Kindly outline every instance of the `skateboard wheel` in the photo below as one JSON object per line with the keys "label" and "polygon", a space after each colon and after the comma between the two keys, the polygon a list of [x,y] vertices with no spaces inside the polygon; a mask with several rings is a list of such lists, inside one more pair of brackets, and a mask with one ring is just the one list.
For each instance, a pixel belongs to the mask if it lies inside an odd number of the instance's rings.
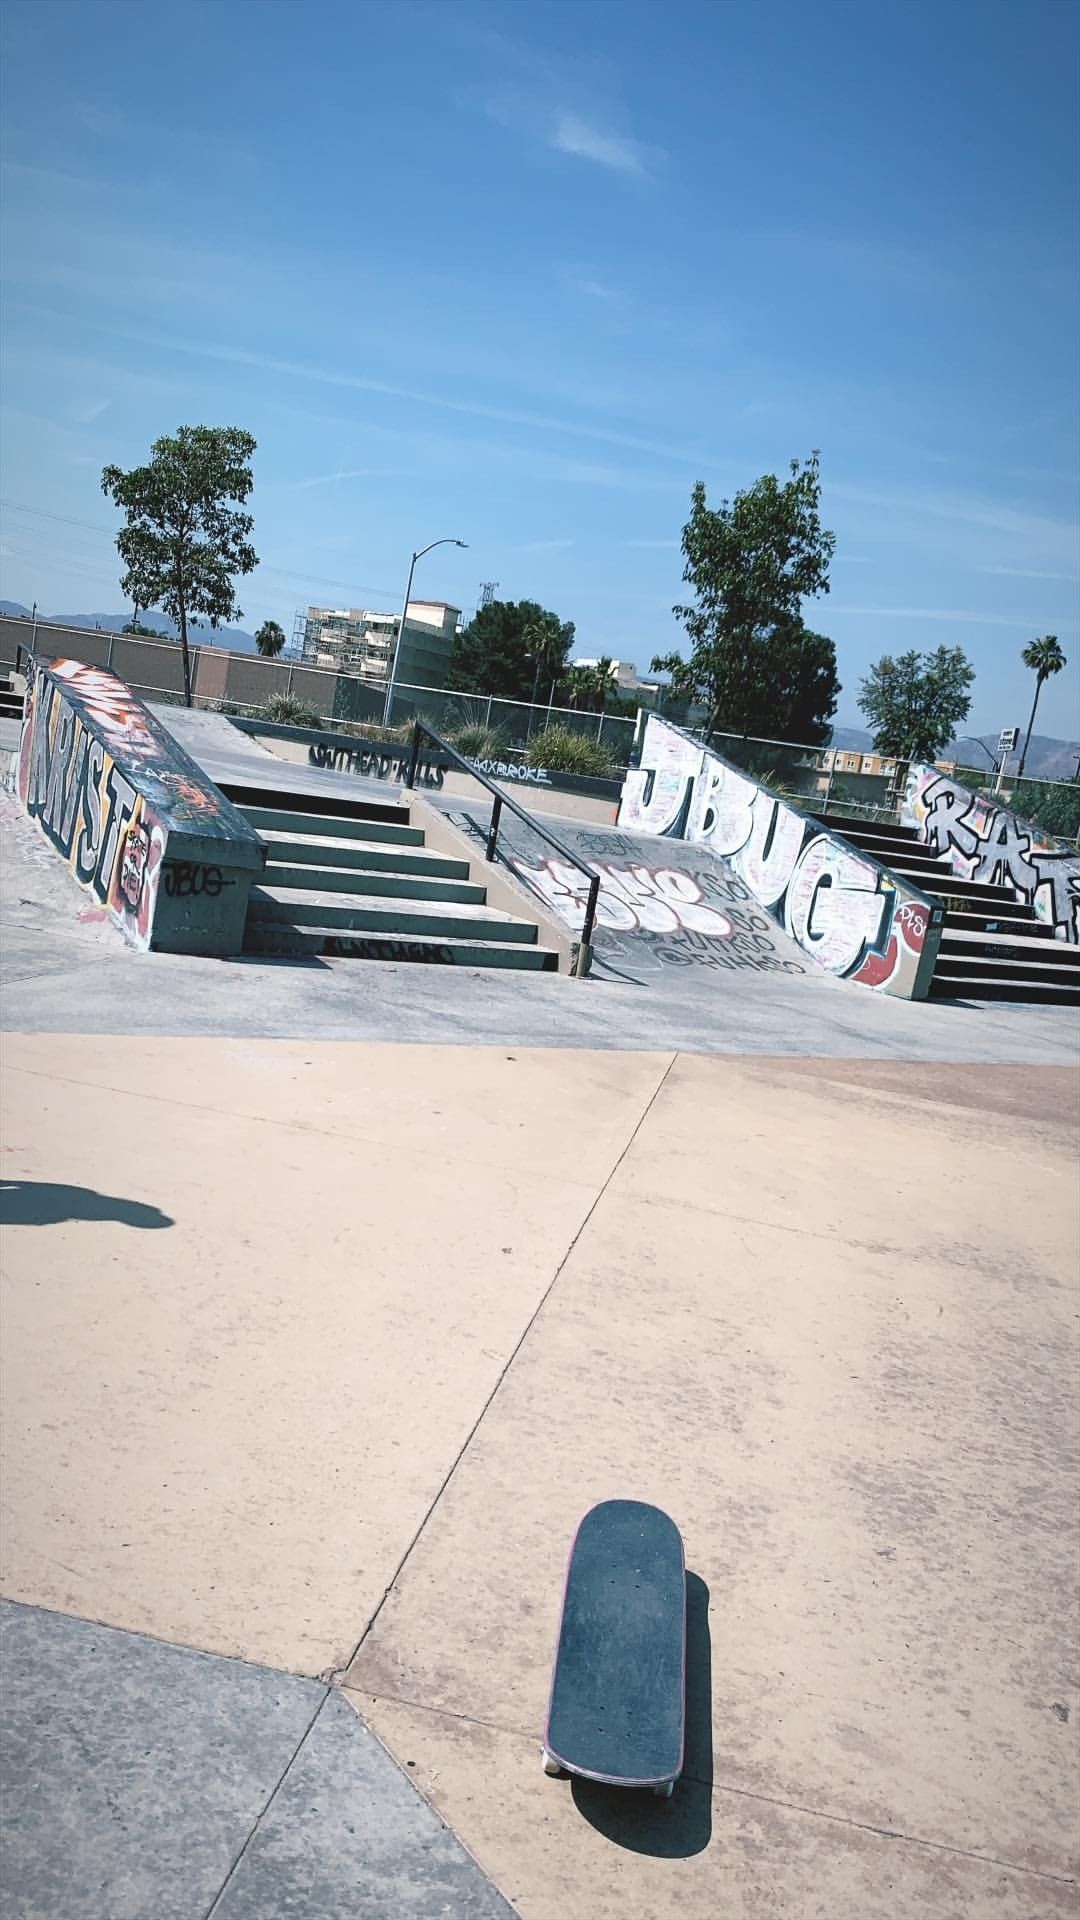
{"label": "skateboard wheel", "polygon": [[560,1777],[564,1771],[557,1760],[545,1749],[542,1755],[543,1772],[547,1775],[553,1777]]}
{"label": "skateboard wheel", "polygon": [[675,1781],[669,1781],[654,1786],[652,1789],[654,1796],[664,1799],[670,1798],[674,1790]]}

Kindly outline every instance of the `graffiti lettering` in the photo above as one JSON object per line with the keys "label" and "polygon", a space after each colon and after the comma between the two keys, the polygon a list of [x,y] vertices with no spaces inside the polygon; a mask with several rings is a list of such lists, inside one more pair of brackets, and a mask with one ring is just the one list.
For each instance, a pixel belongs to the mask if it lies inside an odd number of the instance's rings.
{"label": "graffiti lettering", "polygon": [[[704,903],[701,889],[693,875],[672,869],[654,870],[641,865],[623,869],[601,864],[596,925],[624,932],[639,928],[654,933],[675,933],[687,929],[715,938],[730,939],[733,929],[729,916]],[[538,891],[576,931],[581,931],[590,880],[576,868],[550,857],[533,864],[517,854],[510,857],[517,872]]]}
{"label": "graffiti lettering", "polygon": [[[605,861],[594,865],[600,877],[594,944],[601,957],[617,957],[640,966],[643,948],[654,964],[799,972],[804,968],[778,954],[767,917],[754,911],[745,886],[735,876],[707,868],[693,872],[671,867],[650,868],[638,860],[623,867]],[[518,854],[509,856],[516,871],[577,934],[581,931],[590,881],[578,869],[553,857],[533,862]],[[607,849],[610,837],[593,836],[582,848],[589,855],[598,841]],[[722,908],[711,903],[718,898],[724,901]]]}
{"label": "graffiti lettering", "polygon": [[[349,772],[361,777],[403,783],[407,776],[410,757],[408,749],[359,746],[355,748],[335,746],[328,742],[316,742],[309,747],[309,764],[331,770]],[[418,785],[438,789],[444,785],[445,770],[441,763],[422,757],[417,763],[416,778]]]}
{"label": "graffiti lettering", "polygon": [[225,877],[220,867],[186,862],[166,862],[163,871],[163,882],[167,896],[174,898],[200,897],[217,898],[225,888],[236,884],[234,879]]}
{"label": "graffiti lettering", "polygon": [[809,841],[798,858],[786,890],[785,923],[798,944],[813,955],[828,971],[845,974],[855,970],[869,948],[885,944],[895,894],[877,891],[877,869],[823,834]]}
{"label": "graffiti lettering", "polygon": [[1017,898],[1031,904],[1039,917],[1051,925],[1056,937],[1072,942],[1080,941],[1080,855],[985,796],[978,795],[930,765],[918,764],[910,768],[901,814],[902,823],[915,828],[926,845],[945,856],[952,870],[969,879],[1013,889]]}
{"label": "graffiti lettering", "polygon": [[[858,855],[847,843],[666,722],[651,714],[646,725],[641,767],[626,779],[617,823],[702,842],[730,861],[730,871],[744,881],[750,893],[811,957],[827,970],[908,996],[926,979],[923,952],[932,917],[922,895],[908,893],[875,863]],[[902,938],[892,938],[893,912],[905,902],[916,911],[905,920]]]}
{"label": "graffiti lettering", "polygon": [[[233,824],[245,850],[239,863],[248,871],[257,870],[261,853],[254,833],[122,684],[95,669],[64,661],[36,670],[26,698],[17,777],[20,800],[81,883],[89,888],[135,945],[150,946],[167,831],[194,810],[199,814],[199,834],[228,845]],[[212,897],[232,882],[219,865],[199,866],[174,862],[168,892]],[[164,820],[148,793],[169,794],[169,808]],[[184,935],[190,944],[191,925],[185,920]],[[129,756],[122,766],[113,749]]]}
{"label": "graffiti lettering", "polygon": [[85,883],[91,880],[96,869],[102,834],[101,793],[102,777],[106,758],[104,745],[100,740],[92,739],[89,744],[84,769],[82,812],[84,826],[76,848],[75,861],[77,877]]}
{"label": "graffiti lettering", "polygon": [[423,964],[457,965],[458,960],[453,947],[439,943],[420,944],[385,936],[356,934],[328,936],[323,947],[324,954],[331,957],[348,957]]}

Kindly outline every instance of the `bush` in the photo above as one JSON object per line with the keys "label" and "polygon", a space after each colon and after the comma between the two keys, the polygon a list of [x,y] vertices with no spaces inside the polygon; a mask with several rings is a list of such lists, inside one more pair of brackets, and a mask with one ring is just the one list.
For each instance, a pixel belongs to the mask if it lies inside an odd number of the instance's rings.
{"label": "bush", "polygon": [[277,724],[310,727],[319,727],[323,725],[323,717],[313,704],[287,692],[275,692],[269,698],[262,710],[262,717]]}
{"label": "bush", "polygon": [[1024,780],[1016,785],[1006,803],[1020,817],[1041,828],[1047,834],[1074,841],[1080,832],[1080,786],[1063,782],[1046,783]]}
{"label": "bush", "polygon": [[534,735],[526,750],[526,765],[588,776],[611,777],[616,770],[610,751],[601,743],[561,725],[553,725]]}
{"label": "bush", "polygon": [[500,760],[505,759],[509,743],[507,735],[500,729],[487,727],[481,724],[472,724],[459,729],[448,736],[450,742],[464,757],[475,760]]}

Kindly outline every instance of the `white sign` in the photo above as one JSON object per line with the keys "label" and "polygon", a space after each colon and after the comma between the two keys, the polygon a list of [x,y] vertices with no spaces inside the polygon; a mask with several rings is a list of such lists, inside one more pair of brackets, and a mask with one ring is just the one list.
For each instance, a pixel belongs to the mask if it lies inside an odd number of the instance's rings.
{"label": "white sign", "polygon": [[1016,749],[1019,736],[1019,727],[1007,728],[1000,732],[998,744],[998,753],[1007,754]]}

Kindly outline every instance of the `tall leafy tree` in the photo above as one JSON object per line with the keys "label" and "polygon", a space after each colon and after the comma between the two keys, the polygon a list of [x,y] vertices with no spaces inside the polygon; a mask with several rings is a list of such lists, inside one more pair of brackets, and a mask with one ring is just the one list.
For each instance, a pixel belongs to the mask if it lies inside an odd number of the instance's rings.
{"label": "tall leafy tree", "polygon": [[670,673],[673,695],[707,708],[709,730],[794,738],[813,745],[827,738],[839,688],[832,642],[805,629],[801,603],[829,590],[829,568],[836,536],[822,527],[820,516],[820,459],[816,451],[803,464],[793,460],[787,482],[767,474],[716,508],[709,507],[704,482],[693,487],[690,516],[683,530],[684,580],[693,589],[694,602],[672,609],[686,629],[691,649],[688,659],[675,652],[652,659],[653,670]]}
{"label": "tall leafy tree", "polygon": [[255,642],[260,655],[271,658],[276,657],[284,648],[286,637],[281,625],[271,619],[262,623],[255,635]]}
{"label": "tall leafy tree", "polygon": [[551,684],[563,679],[566,660],[576,628],[530,600],[515,602],[494,600],[479,609],[472,620],[455,639],[449,667],[449,686],[460,690],[527,702],[547,694]]}
{"label": "tall leafy tree", "polygon": [[961,648],[943,646],[931,653],[908,652],[895,659],[885,655],[872,667],[868,676],[861,682],[857,704],[871,726],[875,749],[899,759],[931,761],[955,735],[958,725],[966,719],[971,705],[970,687],[976,675]]}
{"label": "tall leafy tree", "polygon": [[242,428],[184,427],[155,441],[147,464],[125,471],[113,464],[103,468],[101,488],[127,516],[116,542],[124,567],[122,590],[141,608],[161,607],[175,619],[180,635],[186,704],[193,704],[188,624],[192,616],[205,615],[212,627],[241,616],[232,577],[251,573],[258,561],[250,539],[253,516],[242,510],[253,486],[251,463],[257,442]]}
{"label": "tall leafy tree", "polygon": [[1022,778],[1030,745],[1040,694],[1046,679],[1061,671],[1067,663],[1067,658],[1063,653],[1057,637],[1053,635],[1046,635],[1029,643],[1022,651],[1023,663],[1036,674],[1036,689],[1018,770],[1018,778]]}

